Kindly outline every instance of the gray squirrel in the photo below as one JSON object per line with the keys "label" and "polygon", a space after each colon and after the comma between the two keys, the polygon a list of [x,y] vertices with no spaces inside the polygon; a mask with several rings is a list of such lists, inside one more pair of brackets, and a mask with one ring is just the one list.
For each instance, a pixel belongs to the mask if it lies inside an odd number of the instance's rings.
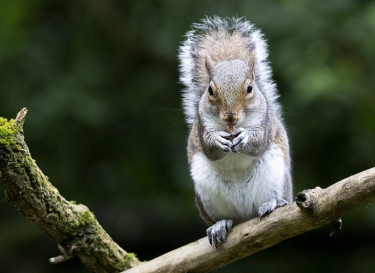
{"label": "gray squirrel", "polygon": [[267,60],[268,55],[267,46],[262,33],[249,22],[241,18],[206,17],[201,23],[193,24],[192,28],[186,35],[186,39],[179,49],[180,73],[180,81],[185,87],[183,91],[183,107],[190,130],[187,147],[188,160],[195,191],[195,201],[201,217],[209,226],[207,233],[210,244],[217,248],[224,240],[234,225],[258,216],[262,218],[277,208],[292,202],[293,185],[292,184],[288,137],[283,123],[276,85],[272,80],[272,72]]}

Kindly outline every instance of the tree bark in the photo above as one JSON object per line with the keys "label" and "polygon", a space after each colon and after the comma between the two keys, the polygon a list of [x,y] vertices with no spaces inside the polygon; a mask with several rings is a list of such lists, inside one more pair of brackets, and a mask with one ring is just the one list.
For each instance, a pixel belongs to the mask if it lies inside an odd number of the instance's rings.
{"label": "tree bark", "polygon": [[103,229],[86,206],[73,204],[64,199],[37,166],[31,156],[24,139],[22,126],[27,110],[23,108],[14,122],[0,118],[0,183],[5,188],[6,198],[24,216],[55,239],[61,249],[62,255],[50,260],[56,263],[67,259],[72,256],[77,255],[86,266],[94,272],[117,272],[127,269],[126,273],[157,272],[208,272],[260,251],[287,239],[319,227],[333,222],[352,209],[375,200],[375,167],[347,178],[325,189],[318,188],[304,191],[298,194],[295,203],[278,209],[263,219],[253,219],[234,227],[224,243],[217,250],[209,244],[207,237],[202,238],[194,242],[165,254],[148,262],[140,263],[134,254],[128,253],[117,245]]}
{"label": "tree bark", "polygon": [[35,163],[24,140],[22,127],[27,111],[26,107],[20,111],[15,120],[8,121],[0,118],[0,183],[5,189],[6,199],[13,204],[18,212],[52,237],[59,245],[62,255],[50,260],[53,264],[76,255],[80,258],[84,265],[94,272],[119,272],[140,263],[133,253],[128,253],[116,244],[100,225],[91,211],[85,205],[79,205],[67,201],[49,181]]}

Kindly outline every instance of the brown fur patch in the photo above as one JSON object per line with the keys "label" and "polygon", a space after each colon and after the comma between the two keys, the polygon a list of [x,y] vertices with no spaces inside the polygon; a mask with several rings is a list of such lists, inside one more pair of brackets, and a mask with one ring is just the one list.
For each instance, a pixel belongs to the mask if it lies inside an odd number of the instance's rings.
{"label": "brown fur patch", "polygon": [[237,59],[242,60],[247,63],[251,60],[250,53],[247,47],[245,38],[240,34],[236,32],[230,33],[227,31],[222,29],[218,29],[207,34],[201,41],[198,46],[198,53],[196,63],[196,74],[200,87],[203,88],[208,84],[209,78],[205,62],[206,62],[206,56],[208,55],[212,61],[215,66],[219,61],[229,60],[233,60]]}
{"label": "brown fur patch", "polygon": [[289,145],[287,135],[285,130],[281,123],[278,119],[274,118],[274,120],[273,122],[276,126],[276,128],[274,132],[274,136],[272,137],[273,141],[281,150],[284,156],[284,159],[289,161]]}
{"label": "brown fur patch", "polygon": [[201,217],[206,223],[206,224],[210,226],[214,224],[215,222],[207,213],[204,208],[200,197],[198,194],[198,193],[195,192],[195,201],[196,207],[197,207]]}
{"label": "brown fur patch", "polygon": [[190,132],[188,140],[187,150],[188,158],[188,163],[191,165],[193,157],[197,151],[203,152],[202,146],[200,142],[197,125],[197,120],[193,125]]}

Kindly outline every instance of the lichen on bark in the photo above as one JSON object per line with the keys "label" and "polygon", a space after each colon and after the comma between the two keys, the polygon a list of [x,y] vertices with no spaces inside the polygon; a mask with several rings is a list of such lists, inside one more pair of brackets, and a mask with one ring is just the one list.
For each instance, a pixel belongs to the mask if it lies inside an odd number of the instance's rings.
{"label": "lichen on bark", "polygon": [[99,224],[94,215],[86,206],[67,201],[49,181],[32,158],[24,139],[22,126],[27,110],[24,109],[24,116],[13,120],[0,119],[0,183],[4,188],[7,200],[15,207],[18,212],[52,237],[59,245],[63,255],[68,257],[77,255],[81,260],[83,264],[94,272],[119,272],[140,263],[135,255],[127,252],[117,245]]}

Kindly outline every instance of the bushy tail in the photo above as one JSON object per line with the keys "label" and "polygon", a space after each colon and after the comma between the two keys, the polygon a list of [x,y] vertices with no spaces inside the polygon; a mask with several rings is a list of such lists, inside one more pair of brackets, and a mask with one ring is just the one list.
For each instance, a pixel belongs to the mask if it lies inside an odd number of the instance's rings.
{"label": "bushy tail", "polygon": [[[214,55],[218,48],[223,46],[223,39],[235,36],[241,37],[242,41],[246,45],[243,50],[247,52],[238,52],[237,56],[231,56],[227,54],[225,58],[230,59],[241,58],[238,56],[248,56],[253,49],[255,50],[255,76],[258,86],[265,96],[270,108],[281,118],[280,109],[277,99],[278,96],[276,86],[272,80],[272,72],[267,60],[268,55],[267,46],[262,33],[249,22],[242,18],[221,18],[216,16],[214,17],[206,17],[199,23],[192,24],[192,29],[185,34],[186,39],[179,48],[180,74],[180,81],[185,87],[183,90],[183,105],[187,123],[190,127],[196,118],[199,101],[203,93],[209,82],[207,73],[205,69],[204,60],[205,54]],[[215,61],[220,61],[220,58],[218,56],[211,58]],[[212,49],[216,46],[216,50]]]}

